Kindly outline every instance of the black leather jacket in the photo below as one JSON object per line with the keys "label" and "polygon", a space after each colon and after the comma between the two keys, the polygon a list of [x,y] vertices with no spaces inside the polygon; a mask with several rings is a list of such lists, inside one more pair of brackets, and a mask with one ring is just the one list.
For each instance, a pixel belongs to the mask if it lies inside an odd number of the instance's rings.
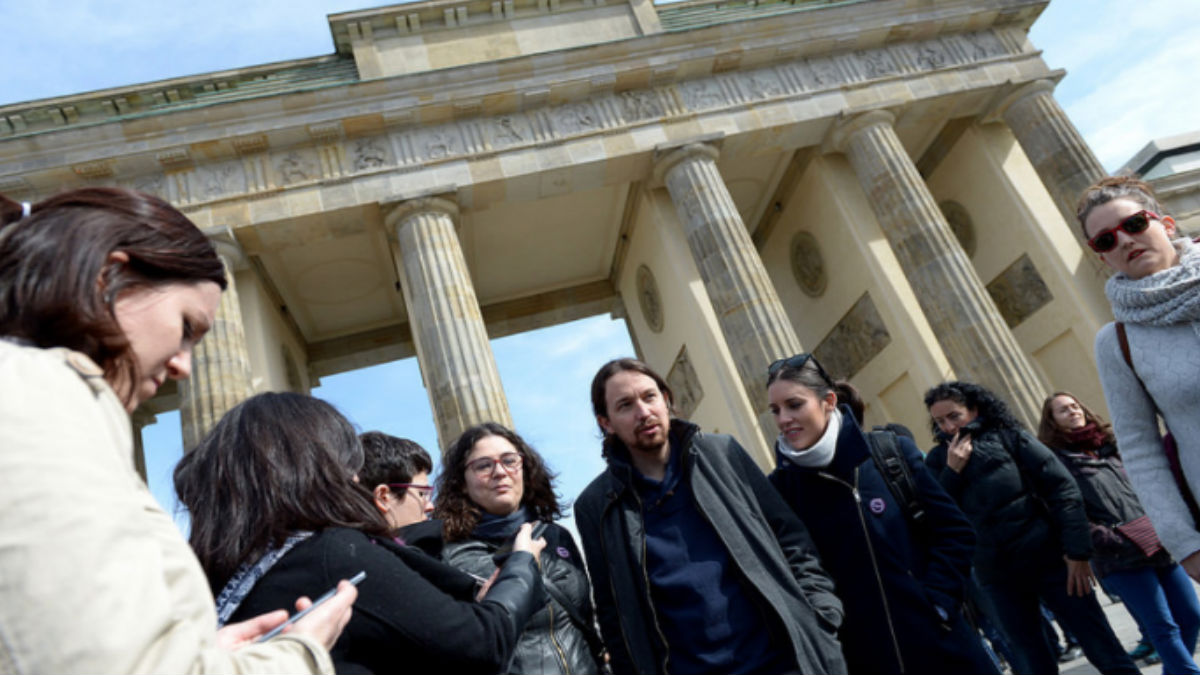
{"label": "black leather jacket", "polygon": [[[504,672],[517,674],[548,675],[597,674],[600,669],[583,632],[557,600],[547,591],[544,601],[530,619],[520,637],[511,662]],[[540,556],[542,582],[546,586],[552,586],[573,605],[578,615],[590,623],[594,621],[590,586],[581,555],[569,532],[556,524],[549,524],[543,535],[548,544]],[[442,553],[443,559],[452,566],[480,577],[489,577],[495,570],[492,556],[503,542],[471,539],[445,544]]]}

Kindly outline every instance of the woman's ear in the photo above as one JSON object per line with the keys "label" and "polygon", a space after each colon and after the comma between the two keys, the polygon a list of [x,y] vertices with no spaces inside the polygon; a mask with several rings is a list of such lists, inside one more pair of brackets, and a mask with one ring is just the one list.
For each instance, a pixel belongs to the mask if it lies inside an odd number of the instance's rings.
{"label": "woman's ear", "polygon": [[373,502],[379,511],[384,514],[388,514],[389,501],[393,496],[388,486],[384,484],[378,484],[372,491]]}
{"label": "woman's ear", "polygon": [[1171,216],[1163,216],[1159,219],[1163,224],[1164,229],[1169,238],[1174,239],[1181,235],[1179,234],[1176,222]]}
{"label": "woman's ear", "polygon": [[830,390],[823,398],[824,407],[826,412],[829,413],[836,409],[837,407],[838,400],[836,392]]}

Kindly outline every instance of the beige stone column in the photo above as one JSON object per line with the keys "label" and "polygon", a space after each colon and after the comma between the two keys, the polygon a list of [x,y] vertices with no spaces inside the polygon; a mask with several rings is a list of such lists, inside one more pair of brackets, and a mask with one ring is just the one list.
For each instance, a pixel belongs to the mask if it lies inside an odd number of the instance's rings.
{"label": "beige stone column", "polygon": [[1053,96],[1054,84],[1047,80],[1039,80],[1020,87],[1003,99],[986,119],[1002,119],[1012,131],[1080,243],[1086,245],[1075,216],[1077,202],[1084,189],[1107,175],[1104,169],[1077,129]]}
{"label": "beige stone column", "polygon": [[1006,324],[893,129],[893,115],[876,110],[851,119],[834,130],[832,145],[846,154],[882,228],[957,378],[982,384],[1003,397],[1023,422],[1036,429],[1043,394],[1047,391]]}
{"label": "beige stone column", "polygon": [[779,433],[769,412],[765,386],[767,366],[773,361],[802,351],[800,343],[716,165],[717,149],[707,144],[695,143],[661,153],[655,168],[656,182],[664,183],[675,205],[692,255],[698,268],[748,399],[757,414],[766,439],[772,439]]}
{"label": "beige stone column", "polygon": [[135,469],[144,482],[148,482],[147,475],[143,434],[144,428],[154,424],[156,420],[156,416],[141,406],[131,414],[131,429],[134,443],[133,458]]}
{"label": "beige stone column", "polygon": [[247,347],[234,275],[235,270],[245,265],[245,256],[228,227],[208,233],[225,267],[228,286],[222,294],[214,324],[193,351],[191,377],[179,383],[182,432],[185,452],[191,450],[227,411],[252,394],[251,374]]}
{"label": "beige stone column", "polygon": [[444,449],[468,427],[482,422],[493,421],[512,427],[512,421],[477,299],[456,230],[457,205],[448,199],[436,197],[422,197],[401,202],[385,210],[385,219],[398,244],[400,258],[397,264],[418,359],[439,434],[439,445]]}

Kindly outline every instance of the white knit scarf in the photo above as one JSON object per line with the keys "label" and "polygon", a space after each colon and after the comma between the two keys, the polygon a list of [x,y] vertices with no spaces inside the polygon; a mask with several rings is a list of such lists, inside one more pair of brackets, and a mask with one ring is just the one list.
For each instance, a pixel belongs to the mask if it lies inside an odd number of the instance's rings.
{"label": "white knit scarf", "polygon": [[1107,281],[1105,289],[1117,321],[1134,324],[1160,326],[1200,321],[1200,247],[1185,237],[1171,242],[1179,254],[1179,263],[1166,270],[1138,279],[1131,279],[1123,274],[1116,274]]}
{"label": "white knit scarf", "polygon": [[798,466],[810,468],[823,468],[829,466],[832,462],[835,454],[838,437],[842,420],[842,413],[835,408],[831,414],[825,430],[819,440],[809,448],[797,450],[790,445],[781,434],[777,441],[777,448],[789,461]]}

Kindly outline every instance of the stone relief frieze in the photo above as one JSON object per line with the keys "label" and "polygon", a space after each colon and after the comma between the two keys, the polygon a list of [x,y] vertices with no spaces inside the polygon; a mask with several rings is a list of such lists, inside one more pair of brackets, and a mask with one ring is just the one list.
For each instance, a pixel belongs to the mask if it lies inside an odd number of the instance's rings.
{"label": "stone relief frieze", "polygon": [[786,89],[784,83],[774,69],[766,68],[737,76],[737,80],[746,94],[753,99],[760,99],[774,97],[785,93]]}
{"label": "stone relief frieze", "polygon": [[314,152],[310,149],[300,149],[282,153],[275,158],[275,167],[281,179],[281,184],[293,184],[318,178],[319,165]]}
{"label": "stone relief frieze", "polygon": [[840,72],[836,62],[832,57],[823,57],[808,60],[808,70],[815,88],[825,88],[834,86],[844,82],[844,77]]}
{"label": "stone relief frieze", "polygon": [[895,60],[887,49],[872,49],[860,54],[857,59],[860,70],[866,79],[875,79],[885,77],[897,73],[899,69]]}
{"label": "stone relief frieze", "polygon": [[989,31],[979,31],[963,34],[958,38],[968,45],[967,55],[973,60],[977,60],[1001,56],[1007,53],[1007,49],[1001,40],[993,33]]}
{"label": "stone relief frieze", "polygon": [[[898,44],[880,48],[799,59],[788,63],[659,85],[644,89],[597,95],[589,99],[551,107],[543,103],[527,110],[491,117],[475,117],[428,128],[400,128],[378,136],[330,140],[328,155],[342,163],[320,160],[314,148],[300,148],[261,155],[261,171],[230,161],[202,164],[190,171],[161,173],[137,178],[146,190],[180,201],[192,202],[269,189],[341,174],[366,172],[481,152],[524,146],[670,116],[722,108],[739,103],[836,88],[851,81],[880,79],[904,72],[922,73],[1021,51],[1022,44],[1011,45],[991,30]],[[337,165],[335,171],[322,170],[326,164]]]}
{"label": "stone relief frieze", "polygon": [[648,119],[658,118],[664,115],[665,111],[656,90],[633,90],[619,93],[616,98],[619,100],[621,113],[626,122],[635,122]]}
{"label": "stone relief frieze", "polygon": [[528,121],[523,115],[514,114],[512,115],[504,115],[489,119],[486,129],[488,143],[493,148],[498,149],[533,141],[533,132]]}
{"label": "stone relief frieze", "polygon": [[441,159],[460,154],[462,146],[461,137],[456,124],[450,123],[431,129],[418,131],[411,135],[414,141],[414,146],[418,159],[422,161]]}
{"label": "stone relief frieze", "polygon": [[596,112],[590,102],[584,101],[555,107],[551,114],[553,130],[563,135],[571,135],[598,129],[599,125]]}
{"label": "stone relief frieze", "polygon": [[694,111],[718,107],[728,103],[727,97],[716,78],[704,78],[685,82],[678,84],[678,91],[686,108]]}
{"label": "stone relief frieze", "polygon": [[936,40],[928,40],[917,44],[904,46],[919,69],[924,70],[935,70],[943,67],[949,62],[949,56],[944,46]]}
{"label": "stone relief frieze", "polygon": [[235,160],[231,160],[198,167],[192,175],[192,182],[195,187],[191,192],[196,198],[205,199],[213,199],[228,195],[245,192],[247,187],[243,168],[240,162]]}
{"label": "stone relief frieze", "polygon": [[388,147],[381,139],[374,137],[356,139],[352,144],[352,167],[354,171],[366,171],[382,167],[392,163]]}

